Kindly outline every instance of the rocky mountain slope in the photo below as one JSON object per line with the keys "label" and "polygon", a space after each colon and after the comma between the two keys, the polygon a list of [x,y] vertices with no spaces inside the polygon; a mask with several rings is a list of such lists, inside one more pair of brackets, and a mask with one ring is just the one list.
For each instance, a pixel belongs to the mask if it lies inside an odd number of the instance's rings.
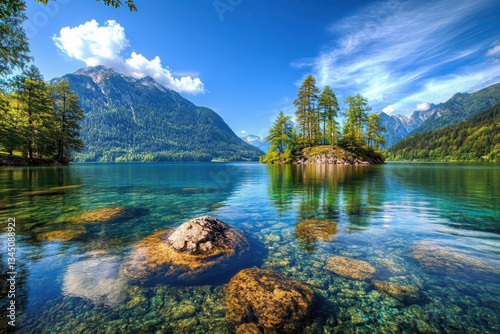
{"label": "rocky mountain slope", "polygon": [[80,97],[80,104],[86,113],[82,124],[81,137],[85,144],[84,150],[74,158],[79,161],[123,162],[130,161],[195,161],[226,160],[256,160],[264,152],[238,138],[220,116],[209,108],[196,106],[176,92],[163,87],[150,77],[138,79],[123,75],[109,68],[99,66],[85,68],[63,77]]}

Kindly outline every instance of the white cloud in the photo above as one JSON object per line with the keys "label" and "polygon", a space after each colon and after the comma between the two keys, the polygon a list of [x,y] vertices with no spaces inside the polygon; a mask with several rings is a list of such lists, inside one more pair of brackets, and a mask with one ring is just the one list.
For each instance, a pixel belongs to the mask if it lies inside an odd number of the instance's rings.
{"label": "white cloud", "polygon": [[500,40],[496,42],[495,42],[493,47],[487,51],[487,56],[500,56]]}
{"label": "white cloud", "polygon": [[[480,14],[496,4],[491,0],[437,0],[432,2],[386,1],[370,4],[352,16],[345,18],[331,26],[332,41],[324,46],[317,57],[310,59],[303,59],[291,65],[298,67],[311,67],[319,85],[329,85],[345,96],[359,92],[369,99],[370,103],[378,108],[390,104],[398,110],[410,109],[422,101],[443,102],[455,92],[471,89],[491,83],[500,80],[500,70],[484,58],[484,39],[467,37],[472,28],[477,33],[486,29],[479,21]],[[452,87],[443,85],[458,83],[463,85]],[[476,80],[485,79],[480,85]],[[493,47],[491,53],[496,52]]]}
{"label": "white cloud", "polygon": [[418,111],[425,111],[429,109],[430,109],[430,104],[428,103],[419,103],[421,104],[417,104],[416,109]]}
{"label": "white cloud", "polygon": [[242,130],[244,131],[241,131],[242,134],[246,134],[246,131]]}
{"label": "white cloud", "polygon": [[141,78],[147,76],[153,77],[157,82],[170,89],[180,92],[184,92],[196,94],[206,92],[203,82],[198,78],[192,78],[191,76],[175,77],[169,68],[162,65],[161,60],[158,56],[151,60],[149,60],[141,54],[134,52],[126,60],[122,56],[123,52],[130,44],[125,35],[125,30],[120,24],[113,20],[109,20],[101,27],[96,20],[91,20],[79,26],[71,28],[67,27],[61,28],[59,36],[53,36],[56,46],[70,57],[80,60],[85,62],[87,66],[105,65],[123,73],[137,78]]}
{"label": "white cloud", "polygon": [[388,113],[386,114],[390,114],[393,113],[395,109],[393,105],[390,105],[388,106],[384,108],[383,107],[383,112]]}

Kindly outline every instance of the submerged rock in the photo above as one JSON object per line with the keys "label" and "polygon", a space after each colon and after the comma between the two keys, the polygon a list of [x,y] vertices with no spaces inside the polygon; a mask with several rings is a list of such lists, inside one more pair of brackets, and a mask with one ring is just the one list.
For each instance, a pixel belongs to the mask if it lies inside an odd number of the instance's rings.
{"label": "submerged rock", "polygon": [[411,249],[411,257],[418,261],[423,267],[435,272],[443,272],[443,271],[452,273],[473,271],[479,273],[500,274],[500,270],[487,263],[482,259],[468,252],[458,249],[450,247],[443,247],[434,242],[423,241],[419,241],[414,243]]}
{"label": "submerged rock", "polygon": [[349,258],[341,256],[334,256],[327,259],[327,264],[324,269],[331,271],[341,276],[353,279],[359,280],[363,280],[370,279],[376,271],[374,267],[367,262],[359,260]]}
{"label": "submerged rock", "polygon": [[304,324],[311,311],[314,293],[309,287],[278,272],[274,271],[253,268],[243,270],[233,277],[225,289],[226,319],[238,326],[237,333],[259,333],[255,330],[259,328],[265,333],[297,333]]}
{"label": "submerged rock", "polygon": [[49,188],[49,189],[26,192],[19,195],[21,196],[42,196],[57,195],[64,194],[67,190],[80,188],[83,186],[81,185],[68,185],[66,186],[62,186]]}
{"label": "submerged rock", "polygon": [[295,230],[295,234],[297,238],[304,242],[309,243],[317,241],[329,241],[333,240],[336,236],[338,232],[337,223],[332,221],[315,219],[310,219],[300,223],[296,225]]}
{"label": "submerged rock", "polygon": [[108,207],[96,209],[80,214],[71,216],[64,219],[63,220],[67,222],[82,223],[82,224],[89,223],[97,223],[108,222],[125,219],[130,219],[138,215],[144,215],[143,211],[148,211],[130,207],[121,206],[117,207]]}
{"label": "submerged rock", "polygon": [[176,274],[180,275],[197,273],[216,264],[229,260],[233,255],[242,253],[249,249],[249,243],[240,231],[213,217],[205,216],[190,221],[183,224],[176,229],[171,229],[157,232],[143,239],[133,250],[122,266],[122,272],[130,278],[138,279],[145,278],[152,274],[164,271],[164,275],[168,276]]}
{"label": "submerged rock", "polygon": [[418,300],[419,296],[418,288],[408,285],[403,285],[391,282],[374,280],[372,282],[377,289],[386,293],[398,300],[403,301]]}
{"label": "submerged rock", "polygon": [[82,234],[86,232],[86,230],[84,229],[75,229],[71,230],[59,230],[48,232],[38,234],[36,238],[40,241],[69,241],[74,239]]}
{"label": "submerged rock", "polygon": [[219,251],[223,252],[234,248],[231,240],[226,233],[229,229],[228,225],[214,217],[208,216],[202,216],[204,217],[196,218],[183,224],[172,233],[167,240],[167,244],[173,251],[195,255],[199,255],[208,254]]}

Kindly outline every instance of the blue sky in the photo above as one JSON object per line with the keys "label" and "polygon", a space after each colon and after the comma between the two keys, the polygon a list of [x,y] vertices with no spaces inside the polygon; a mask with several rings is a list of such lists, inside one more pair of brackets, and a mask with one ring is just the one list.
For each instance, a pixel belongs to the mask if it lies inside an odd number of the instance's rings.
{"label": "blue sky", "polygon": [[174,89],[198,105],[211,108],[220,114],[236,133],[264,135],[276,114],[281,110],[292,116],[297,89],[304,77],[311,73],[317,78],[318,86],[330,85],[342,101],[346,96],[359,92],[366,96],[375,111],[408,114],[417,109],[426,109],[428,103],[444,102],[456,92],[472,92],[500,81],[500,1],[490,0],[380,1],[232,0],[147,1],[135,0],[139,12],[131,13],[125,8],[113,9],[91,0],[56,0],[47,7],[29,0],[26,28],[35,62],[47,79],[64,75],[85,66],[101,64],[115,68],[121,72],[138,77],[151,75],[168,88]]}

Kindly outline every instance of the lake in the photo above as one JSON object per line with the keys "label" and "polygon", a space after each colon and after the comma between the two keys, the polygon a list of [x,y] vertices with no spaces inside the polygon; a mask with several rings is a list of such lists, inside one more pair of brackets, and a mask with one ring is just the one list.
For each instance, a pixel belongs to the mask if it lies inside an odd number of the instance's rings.
{"label": "lake", "polygon": [[[16,329],[21,333],[142,332],[147,333],[231,333],[235,328],[225,319],[224,286],[240,269],[251,267],[276,270],[311,287],[317,295],[317,305],[305,328],[305,333],[365,332],[480,333],[500,333],[500,166],[491,164],[427,163],[391,163],[379,166],[279,166],[250,163],[208,164],[76,164],[68,168],[0,168],[0,221],[16,217]],[[190,219],[209,214],[241,230],[250,242],[250,255],[222,271],[209,269],[204,275],[167,282],[158,277],[140,281],[127,280],[121,269],[136,244],[155,232],[175,227]],[[358,280],[339,275],[325,268],[328,258],[339,256],[365,261],[377,270],[370,279]],[[2,310],[7,308],[8,277],[7,226],[6,222],[2,226],[0,259]],[[85,214],[95,209],[119,207],[127,213],[118,219],[94,221]],[[1,311],[0,332],[10,331]],[[393,290],[376,287],[376,282],[393,283]]]}

